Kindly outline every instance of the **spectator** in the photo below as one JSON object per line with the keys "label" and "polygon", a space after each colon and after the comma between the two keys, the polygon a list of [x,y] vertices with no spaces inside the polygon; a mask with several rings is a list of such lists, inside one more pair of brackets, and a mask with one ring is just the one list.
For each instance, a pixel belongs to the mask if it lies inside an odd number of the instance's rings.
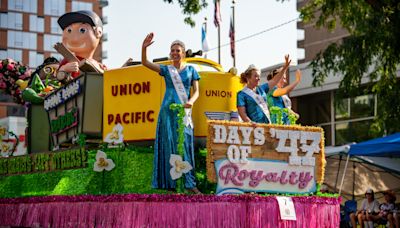
{"label": "spectator", "polygon": [[361,228],[364,228],[364,222],[366,222],[367,226],[368,227],[373,228],[373,222],[379,219],[378,215],[379,211],[379,202],[374,198],[374,194],[373,190],[369,188],[366,192],[365,194],[365,198],[362,202],[360,208],[355,212],[357,213],[351,213],[350,215],[351,223],[353,228],[357,227],[356,224],[356,220],[358,220],[358,224],[359,222]]}

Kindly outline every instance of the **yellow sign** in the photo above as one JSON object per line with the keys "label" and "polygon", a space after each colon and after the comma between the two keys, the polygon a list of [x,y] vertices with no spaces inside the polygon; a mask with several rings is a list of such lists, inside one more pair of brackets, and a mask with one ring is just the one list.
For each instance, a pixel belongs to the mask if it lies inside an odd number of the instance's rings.
{"label": "yellow sign", "polygon": [[[123,126],[124,141],[133,141],[152,140],[155,138],[157,122],[159,111],[165,90],[164,78],[141,65],[122,68],[106,71],[104,74],[104,100],[103,123],[103,140],[109,132],[110,133],[115,125],[119,123]],[[194,105],[193,111],[194,131],[195,136],[200,136],[205,137],[207,134],[207,118],[206,113],[228,113],[236,111],[236,94],[242,87],[239,81],[239,77],[230,73],[222,72],[221,66],[209,60],[198,58],[187,58],[187,64],[194,66],[199,73],[201,78],[199,82],[200,87],[199,92],[200,96]],[[163,64],[168,64],[168,62],[163,62]]]}
{"label": "yellow sign", "polygon": [[163,78],[155,73],[140,65],[131,67],[107,71],[104,74],[104,100],[103,123],[103,138],[112,131],[113,127],[119,123],[123,126],[123,133],[125,141],[154,139],[156,128],[158,115],[162,97],[160,95],[164,93],[164,85]]}

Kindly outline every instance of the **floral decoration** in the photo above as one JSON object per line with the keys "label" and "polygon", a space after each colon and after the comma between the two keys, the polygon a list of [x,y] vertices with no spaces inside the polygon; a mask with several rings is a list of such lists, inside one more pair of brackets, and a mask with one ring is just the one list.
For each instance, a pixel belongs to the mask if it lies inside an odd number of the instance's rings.
{"label": "floral decoration", "polygon": [[106,138],[105,138],[104,142],[111,144],[119,144],[123,143],[124,139],[123,132],[123,127],[122,125],[118,123],[119,124],[115,125],[111,133],[107,134]]}
{"label": "floral decoration", "polygon": [[181,155],[171,154],[170,159],[170,161],[169,161],[172,168],[171,167],[170,174],[172,179],[175,180],[181,177],[183,173],[187,173],[194,168],[186,161],[183,161]]}
{"label": "floral decoration", "polygon": [[0,89],[5,91],[6,94],[11,95],[16,103],[23,104],[24,102],[22,98],[21,92],[23,88],[17,83],[18,80],[26,82],[30,79],[31,72],[28,67],[19,62],[17,62],[11,59],[3,59],[0,63]]}
{"label": "floral decoration", "polygon": [[[184,107],[182,104],[178,104],[174,103],[169,106],[170,110],[175,111],[177,114],[178,129],[177,130],[178,135],[177,144],[177,153],[180,157],[181,162],[184,155],[184,127],[185,129],[184,119],[185,115],[186,115]],[[177,179],[176,184],[176,189],[177,193],[182,193],[184,188],[184,184],[182,178],[178,178],[182,176],[182,171],[181,174]],[[172,155],[170,158],[170,163],[172,166],[170,172],[170,173],[173,172],[174,167],[171,163]],[[172,173],[171,176],[172,178]]]}
{"label": "floral decoration", "polygon": [[97,172],[101,172],[105,170],[107,171],[111,171],[115,166],[115,164],[112,159],[107,159],[107,155],[105,152],[98,150],[96,156],[96,163],[95,161],[93,170]]}
{"label": "floral decoration", "polygon": [[[17,135],[15,135],[12,131],[8,131],[6,127],[0,126],[0,153],[2,157],[7,157],[12,156],[16,149],[19,143],[19,139]],[[10,136],[15,138],[14,139],[10,138]]]}

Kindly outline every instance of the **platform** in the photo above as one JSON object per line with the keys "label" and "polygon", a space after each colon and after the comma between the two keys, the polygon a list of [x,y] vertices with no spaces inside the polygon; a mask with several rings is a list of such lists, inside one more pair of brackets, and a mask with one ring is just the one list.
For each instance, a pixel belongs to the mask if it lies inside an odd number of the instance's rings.
{"label": "platform", "polygon": [[52,196],[21,198],[6,198],[0,199],[0,226],[45,227],[150,227],[265,227],[339,227],[340,219],[339,209],[340,205],[340,198],[309,196],[293,197],[297,217],[297,221],[284,221],[280,219],[278,204],[274,196],[241,195],[231,195],[219,196],[211,195],[139,194],[122,194],[120,195],[93,195],[71,196]]}

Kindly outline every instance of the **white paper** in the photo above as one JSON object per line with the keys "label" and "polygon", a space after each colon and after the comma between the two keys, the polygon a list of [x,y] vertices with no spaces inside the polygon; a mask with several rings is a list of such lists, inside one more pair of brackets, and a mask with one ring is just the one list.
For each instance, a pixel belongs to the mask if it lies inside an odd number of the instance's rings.
{"label": "white paper", "polygon": [[276,196],[276,198],[278,202],[280,212],[280,216],[282,220],[296,220],[296,215],[295,211],[294,204],[291,197],[280,196]]}

